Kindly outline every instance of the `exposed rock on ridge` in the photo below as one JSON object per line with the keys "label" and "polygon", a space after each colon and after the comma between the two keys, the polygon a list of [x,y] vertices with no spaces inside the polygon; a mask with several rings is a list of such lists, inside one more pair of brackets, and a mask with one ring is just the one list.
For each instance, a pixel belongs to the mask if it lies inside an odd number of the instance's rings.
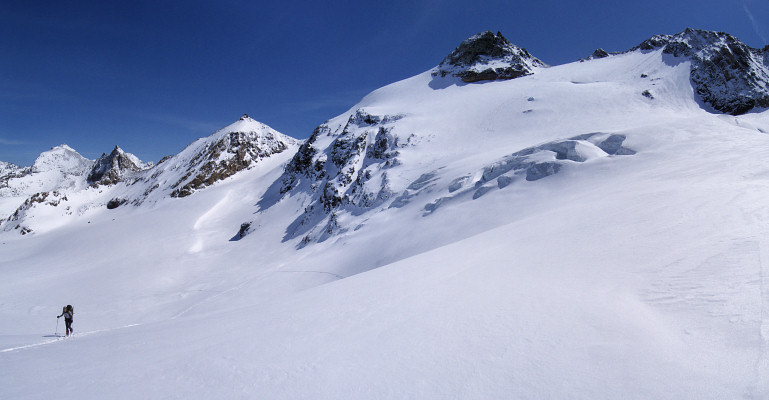
{"label": "exposed rock on ridge", "polygon": [[663,53],[676,57],[683,57],[691,60],[691,81],[695,91],[702,101],[719,111],[735,115],[743,114],[757,107],[769,107],[769,48],[757,49],[749,47],[730,34],[725,33],[691,29],[687,28],[684,32],[673,35],[656,35],[630,50],[651,50],[662,49]]}
{"label": "exposed rock on ridge", "polygon": [[11,163],[0,161],[0,177],[8,175],[17,171],[21,169],[21,168]]}
{"label": "exposed rock on ridge", "polygon": [[68,190],[84,186],[84,177],[94,162],[83,157],[73,149],[66,145],[60,145],[40,154],[32,166],[23,168],[16,167],[8,170],[0,175],[0,197],[9,197],[28,196],[40,192],[56,190]]}
{"label": "exposed rock on ridge", "polygon": [[136,157],[124,152],[117,145],[109,155],[105,153],[98,159],[96,160],[87,177],[87,182],[92,185],[96,186],[101,185],[111,185],[120,182],[126,175],[143,169],[142,164]]}
{"label": "exposed rock on ridge", "polygon": [[473,82],[489,80],[503,80],[512,79],[527,75],[532,74],[536,68],[546,66],[543,62],[533,56],[526,50],[511,43],[498,32],[495,36],[490,30],[473,36],[465,40],[440,63],[433,75],[444,77],[449,75],[461,78],[465,82]]}
{"label": "exposed rock on ridge", "polygon": [[[210,137],[198,142],[199,148],[194,146],[196,151],[188,161],[183,162],[179,167],[188,169],[185,174],[172,185],[174,189],[170,196],[175,197],[185,197],[196,191],[251,167],[259,160],[284,151],[298,144],[297,140],[281,134],[267,126],[245,115],[235,123],[221,130]],[[168,162],[180,162],[178,160]]]}
{"label": "exposed rock on ridge", "polygon": [[[157,200],[167,197],[183,197],[255,165],[258,161],[284,151],[292,154],[299,145],[299,141],[284,135],[244,115],[241,119],[209,136],[195,141],[177,155],[165,158],[156,165],[143,163],[139,159],[117,147],[109,154],[104,154],[96,161],[87,160],[66,145],[59,146],[41,155],[32,167],[14,169],[9,163],[2,163],[4,173],[0,176],[0,197],[17,198],[17,206],[11,201],[5,202],[0,217],[0,230],[16,230],[26,234],[36,229],[34,222],[41,209],[57,208],[60,215],[83,213],[90,209],[105,207],[110,210],[127,204],[138,205],[150,199]],[[73,197],[78,205],[76,209],[72,207]],[[89,195],[81,196],[81,192],[90,191]]]}
{"label": "exposed rock on ridge", "polygon": [[[278,191],[281,197],[290,192],[306,192],[311,196],[303,214],[288,228],[287,237],[292,238],[306,233],[320,224],[325,226],[316,233],[320,241],[339,230],[335,212],[342,207],[353,213],[361,213],[390,199],[394,194],[390,187],[387,170],[400,164],[398,157],[400,148],[408,145],[408,137],[404,140],[392,132],[394,123],[404,117],[400,115],[373,115],[361,108],[349,117],[345,125],[333,131],[327,124],[320,125],[302,145],[287,166],[274,191]],[[320,143],[320,138],[327,142],[328,136],[332,138],[330,143]],[[265,208],[271,206],[263,202],[260,207]],[[309,234],[305,238],[305,243],[311,240]]]}

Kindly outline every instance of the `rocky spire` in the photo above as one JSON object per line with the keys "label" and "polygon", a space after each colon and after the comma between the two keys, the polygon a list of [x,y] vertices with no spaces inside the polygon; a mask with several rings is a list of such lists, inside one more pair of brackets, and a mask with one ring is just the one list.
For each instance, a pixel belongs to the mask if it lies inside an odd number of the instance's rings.
{"label": "rocky spire", "polygon": [[116,145],[113,150],[109,155],[105,153],[98,159],[95,162],[87,178],[87,182],[92,185],[110,185],[118,182],[129,172],[134,172],[142,169],[138,160],[125,152]]}

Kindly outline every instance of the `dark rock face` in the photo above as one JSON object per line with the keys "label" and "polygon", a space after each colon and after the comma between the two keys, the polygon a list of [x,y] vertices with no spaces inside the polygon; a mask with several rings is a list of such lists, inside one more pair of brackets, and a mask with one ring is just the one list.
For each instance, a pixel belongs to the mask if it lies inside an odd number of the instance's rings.
{"label": "dark rock face", "polygon": [[124,204],[128,201],[127,199],[119,198],[112,198],[107,204],[107,209],[114,209]]}
{"label": "dark rock face", "polygon": [[465,83],[490,80],[503,80],[512,79],[531,74],[536,67],[544,67],[545,64],[530,54],[524,49],[512,44],[499,33],[495,34],[489,31],[472,36],[464,41],[440,63],[433,75],[444,77],[449,75],[461,78]]}
{"label": "dark rock face", "polygon": [[645,51],[662,49],[664,54],[668,54],[674,57],[683,57],[691,60],[691,81],[696,93],[702,101],[719,111],[735,115],[743,114],[757,107],[769,107],[769,50],[748,47],[736,38],[726,33],[687,29],[683,32],[675,35],[657,35],[645,41],[631,51],[639,49]]}
{"label": "dark rock face", "polygon": [[604,50],[599,48],[592,53],[591,58],[596,59],[604,58],[609,57],[609,53]]}
{"label": "dark rock face", "polygon": [[582,62],[597,59],[608,58],[611,54],[607,52],[604,49],[600,48],[594,51],[591,55],[578,61]]}
{"label": "dark rock face", "polygon": [[116,146],[108,156],[106,153],[96,160],[87,177],[87,182],[93,186],[104,185],[110,185],[118,183],[127,173],[141,170],[141,167],[136,164],[130,157],[117,146]]}

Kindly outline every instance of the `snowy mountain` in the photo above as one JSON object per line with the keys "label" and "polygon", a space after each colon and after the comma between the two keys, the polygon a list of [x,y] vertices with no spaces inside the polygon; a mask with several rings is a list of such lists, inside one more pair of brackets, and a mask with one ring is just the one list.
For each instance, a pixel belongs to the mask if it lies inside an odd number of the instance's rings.
{"label": "snowy mountain", "polygon": [[[132,154],[125,153],[118,147],[109,155],[104,155],[94,162],[83,157],[68,145],[61,145],[41,154],[36,160],[32,167],[11,171],[0,178],[0,211],[8,217],[4,220],[0,220],[0,230],[15,230],[23,235],[32,232],[30,220],[39,219],[50,219],[50,210],[37,217],[34,210],[41,208],[61,208],[64,215],[73,215],[73,211],[68,202],[68,194],[87,192],[91,186],[116,184],[129,172],[135,172],[148,167]],[[81,205],[77,208],[81,211],[87,207]],[[53,222],[53,226],[59,226],[62,222]]]}
{"label": "snowy mountain", "polygon": [[531,74],[538,68],[545,67],[545,64],[528,53],[528,51],[511,43],[499,32],[496,35],[488,31],[472,36],[464,41],[442,61],[433,73],[434,76],[440,75],[442,77],[449,75],[460,78],[465,82],[475,82],[489,80],[497,80],[512,79]]}
{"label": "snowy mountain", "polygon": [[144,163],[132,154],[125,152],[117,146],[110,154],[104,154],[95,161],[86,160],[69,147],[62,146],[42,155],[28,173],[15,176],[9,180],[15,187],[30,181],[39,183],[41,174],[47,171],[56,171],[61,174],[48,179],[47,184],[25,187],[9,200],[22,201],[4,223],[0,220],[0,230],[15,230],[24,234],[57,227],[74,221],[93,210],[102,208],[113,209],[129,202],[135,206],[141,205],[149,198],[155,200],[167,197],[183,197],[252,167],[260,161],[298,145],[298,141],[288,137],[244,115],[239,121],[191,144],[178,155],[166,158],[157,165]]}
{"label": "snowy mountain", "polygon": [[298,141],[282,134],[263,124],[245,115],[236,122],[218,131],[208,138],[201,139],[191,145],[176,157],[166,160],[161,170],[165,171],[183,172],[182,177],[172,183],[172,197],[185,197],[197,190],[229,177],[250,167],[261,160],[298,146]]}
{"label": "snowy mountain", "polygon": [[19,170],[21,168],[11,163],[9,163],[0,161],[0,176],[6,176]]}
{"label": "snowy mountain", "polygon": [[101,157],[94,162],[86,179],[89,184],[94,186],[103,185],[111,185],[123,181],[128,175],[151,167],[151,165],[146,165],[133,155],[125,152],[117,146],[116,146],[110,154],[103,153]]}
{"label": "snowy mountain", "polygon": [[21,194],[30,194],[35,192],[52,190],[69,187],[78,188],[78,183],[76,177],[82,176],[92,162],[83,157],[73,149],[64,144],[53,148],[41,154],[30,168],[12,169],[3,174],[5,181],[0,189],[3,196]]}
{"label": "snowy mountain", "polygon": [[84,177],[93,162],[83,157],[73,149],[64,144],[53,148],[41,154],[31,167],[21,168],[17,167],[4,170],[0,175],[0,218],[6,218],[17,210],[20,206],[34,204],[42,195],[34,196],[40,193],[67,191],[78,191],[87,186]]}
{"label": "snowy mountain", "polygon": [[726,33],[687,29],[683,32],[675,35],[661,35],[655,36],[639,45],[637,49],[648,51],[662,49],[663,53],[679,59],[683,58],[691,61],[691,80],[696,92],[704,102],[721,112],[737,115],[745,113],[757,107],[762,108],[769,108],[769,46],[761,50],[748,47],[736,38]]}
{"label": "snowy mountain", "polygon": [[[723,33],[688,30],[676,35],[659,35],[622,54],[596,51],[592,58],[549,67],[498,34],[482,33],[465,40],[435,68],[375,90],[345,112],[319,125],[305,142],[292,139],[246,116],[147,169],[123,158],[117,148],[111,162],[63,162],[74,183],[27,194],[15,220],[0,225],[0,366],[0,398],[265,398],[486,399],[535,398],[605,399],[628,398],[681,399],[765,398],[769,396],[769,264],[768,170],[763,157],[769,145],[769,111],[765,110],[766,50],[752,49]],[[75,305],[75,336],[62,341],[63,322],[53,321],[65,303]],[[109,170],[122,167],[108,183],[87,182],[90,173]],[[78,160],[65,148],[66,159]]]}

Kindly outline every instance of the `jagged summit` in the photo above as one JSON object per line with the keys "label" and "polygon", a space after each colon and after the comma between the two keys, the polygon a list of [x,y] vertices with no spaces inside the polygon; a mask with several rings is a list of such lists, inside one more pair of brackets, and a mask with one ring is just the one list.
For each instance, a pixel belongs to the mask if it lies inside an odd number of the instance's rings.
{"label": "jagged summit", "polygon": [[630,50],[648,51],[662,49],[663,53],[679,58],[687,58],[691,60],[691,81],[696,93],[702,101],[719,111],[736,115],[743,114],[755,108],[769,107],[769,48],[759,49],[751,48],[732,35],[726,33],[687,28],[683,32],[672,35],[656,35]]}
{"label": "jagged summit", "polygon": [[543,62],[533,56],[526,50],[511,43],[500,33],[495,34],[490,31],[486,31],[475,35],[465,40],[440,63],[433,75],[443,77],[450,75],[461,78],[464,82],[472,82],[488,80],[501,80],[512,79],[531,74],[537,68],[546,66]]}
{"label": "jagged summit", "polygon": [[131,154],[125,152],[118,146],[116,146],[110,154],[104,153],[94,164],[87,178],[87,182],[92,185],[107,185],[114,184],[120,181],[126,174],[144,169],[144,164],[136,157]]}

